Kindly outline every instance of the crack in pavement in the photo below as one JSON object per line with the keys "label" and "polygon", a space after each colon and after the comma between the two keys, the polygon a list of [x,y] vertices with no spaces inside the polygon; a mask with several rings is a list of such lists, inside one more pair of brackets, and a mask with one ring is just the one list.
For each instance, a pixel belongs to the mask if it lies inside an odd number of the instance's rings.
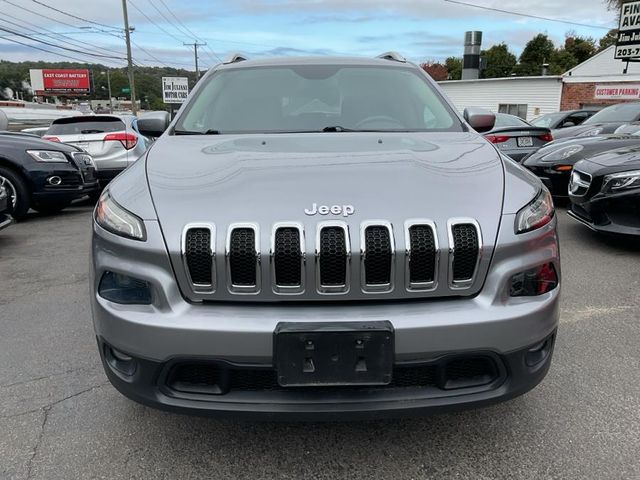
{"label": "crack in pavement", "polygon": [[38,377],[30,379],[19,381],[7,384],[0,385],[0,388],[8,388],[16,386],[24,385],[30,383],[58,376],[66,375],[85,370],[88,370],[96,367],[82,367],[78,368],[67,370],[63,372],[56,372],[51,374]]}
{"label": "crack in pavement", "polygon": [[38,454],[44,435],[45,429],[51,409],[55,406],[60,404],[68,400],[89,392],[100,388],[108,384],[108,382],[104,382],[104,383],[92,386],[81,391],[50,403],[38,409],[20,414],[1,418],[9,418],[39,411],[43,411],[43,418],[40,427],[37,439],[27,464],[27,480],[32,478],[33,463]]}

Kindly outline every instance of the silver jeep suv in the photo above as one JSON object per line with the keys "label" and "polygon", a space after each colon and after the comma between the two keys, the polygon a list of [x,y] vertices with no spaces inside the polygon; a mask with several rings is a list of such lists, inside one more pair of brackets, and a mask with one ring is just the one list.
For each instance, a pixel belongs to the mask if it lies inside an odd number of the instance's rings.
{"label": "silver jeep suv", "polygon": [[521,395],[540,382],[549,368],[558,320],[560,265],[553,203],[541,181],[504,156],[476,132],[490,130],[495,119],[490,113],[468,108],[461,117],[423,70],[391,52],[376,58],[299,58],[247,60],[237,55],[206,73],[172,123],[161,113],[139,119],[138,126],[143,135],[160,137],[143,157],[109,185],[97,205],[93,221],[91,298],[95,331],[106,374],[116,388],[135,401],[174,411],[258,418],[313,419],[360,418],[422,413],[491,403]]}

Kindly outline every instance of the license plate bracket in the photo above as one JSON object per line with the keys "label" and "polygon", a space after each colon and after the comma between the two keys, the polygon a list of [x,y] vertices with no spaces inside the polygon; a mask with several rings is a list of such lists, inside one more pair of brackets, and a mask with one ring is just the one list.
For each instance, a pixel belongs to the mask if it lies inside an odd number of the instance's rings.
{"label": "license plate bracket", "polygon": [[370,385],[388,385],[392,378],[394,351],[394,332],[392,324],[387,321],[370,322],[303,323],[293,322],[282,322],[277,325],[274,334],[274,359],[279,384],[284,387]]}
{"label": "license plate bracket", "polygon": [[533,138],[531,137],[517,137],[517,143],[518,147],[533,147]]}

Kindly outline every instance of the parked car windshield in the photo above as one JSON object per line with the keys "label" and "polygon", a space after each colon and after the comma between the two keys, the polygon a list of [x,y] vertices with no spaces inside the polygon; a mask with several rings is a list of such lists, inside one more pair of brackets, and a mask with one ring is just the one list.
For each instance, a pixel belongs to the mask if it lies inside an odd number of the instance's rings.
{"label": "parked car windshield", "polygon": [[241,133],[323,131],[433,131],[462,130],[461,122],[430,83],[412,68],[323,65],[306,65],[304,66],[248,67],[218,71],[212,75],[190,101],[175,128],[175,133]]}
{"label": "parked car windshield", "polygon": [[626,122],[636,121],[640,116],[640,103],[629,103],[627,104],[618,104],[605,108],[588,119],[582,125],[603,123]]}
{"label": "parked car windshield", "polygon": [[495,123],[494,128],[503,127],[530,127],[530,124],[518,117],[513,115],[505,114],[501,114],[496,114],[496,119]]}
{"label": "parked car windshield", "polygon": [[124,122],[118,118],[114,117],[89,117],[76,117],[58,120],[54,121],[47,131],[45,135],[73,135],[97,133],[105,133],[122,131],[126,130]]}
{"label": "parked car windshield", "polygon": [[564,118],[566,114],[562,113],[554,113],[550,114],[546,114],[539,117],[529,122],[533,125],[538,127],[551,128],[551,126],[556,124],[556,123]]}

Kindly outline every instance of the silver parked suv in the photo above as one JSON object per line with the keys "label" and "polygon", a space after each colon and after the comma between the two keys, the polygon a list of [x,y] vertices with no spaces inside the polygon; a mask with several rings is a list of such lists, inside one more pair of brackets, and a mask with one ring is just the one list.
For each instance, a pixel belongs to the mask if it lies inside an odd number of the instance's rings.
{"label": "silver parked suv", "polygon": [[108,378],[119,391],[138,402],[175,411],[267,418],[306,419],[358,418],[408,414],[491,403],[521,395],[540,382],[549,368],[558,320],[560,265],[553,202],[541,181],[504,156],[478,133],[492,128],[494,115],[469,108],[462,117],[421,69],[392,53],[376,58],[293,58],[251,61],[235,55],[202,78],[175,119],[157,113],[138,121],[143,135],[160,136],[143,158],[108,186],[96,207],[93,225],[91,299],[98,346]]}

